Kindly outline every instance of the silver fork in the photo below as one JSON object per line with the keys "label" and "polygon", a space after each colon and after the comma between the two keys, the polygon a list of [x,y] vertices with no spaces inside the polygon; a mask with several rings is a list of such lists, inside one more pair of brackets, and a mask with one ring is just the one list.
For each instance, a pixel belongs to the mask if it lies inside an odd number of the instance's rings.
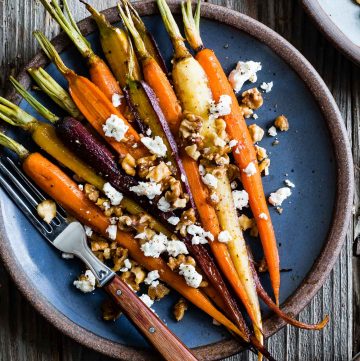
{"label": "silver fork", "polygon": [[33,185],[31,181],[25,176],[21,170],[10,158],[2,156],[0,160],[0,184],[37,230],[55,247],[63,252],[75,255],[82,260],[93,273],[97,281],[98,286],[103,288],[114,300],[120,307],[125,315],[130,319],[137,328],[160,353],[167,360],[182,361],[187,360],[191,361],[196,359],[189,349],[169,330],[150,308],[146,306],[125,282],[93,254],[87,244],[87,240],[84,228],[79,222],[75,221],[68,223],[65,210],[58,204],[56,216],[49,225],[38,216],[36,208],[39,203],[46,199],[45,195]]}

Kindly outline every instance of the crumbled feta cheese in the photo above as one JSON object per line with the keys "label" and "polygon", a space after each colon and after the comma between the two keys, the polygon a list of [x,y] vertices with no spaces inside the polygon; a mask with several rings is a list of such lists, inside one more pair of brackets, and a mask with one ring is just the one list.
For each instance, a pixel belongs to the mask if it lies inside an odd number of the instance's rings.
{"label": "crumbled feta cheese", "polygon": [[264,213],[260,213],[259,216],[260,220],[261,219],[267,220],[268,218],[268,216]]}
{"label": "crumbled feta cheese", "polygon": [[219,197],[217,193],[212,193],[210,196],[211,201],[216,203],[219,202]]}
{"label": "crumbled feta cheese", "polygon": [[236,146],[238,143],[238,141],[234,139],[232,140],[230,140],[229,144],[228,144],[231,148]]}
{"label": "crumbled feta cheese", "polygon": [[176,257],[181,254],[188,254],[188,251],[185,244],[181,241],[177,240],[170,240],[172,241],[168,241],[166,249],[169,255],[173,257]]}
{"label": "crumbled feta cheese", "polygon": [[86,236],[91,237],[93,233],[93,230],[89,227],[85,225],[84,227],[86,235]]}
{"label": "crumbled feta cheese", "polygon": [[257,77],[256,73],[262,69],[261,63],[259,62],[249,61],[245,62],[239,61],[235,69],[231,71],[229,76],[229,80],[235,92],[239,92],[244,84],[248,80],[253,83],[257,81]]}
{"label": "crumbled feta cheese", "polygon": [[71,253],[67,253],[65,252],[63,253],[62,254],[62,258],[65,259],[73,259],[74,257],[75,256]]}
{"label": "crumbled feta cheese", "polygon": [[109,225],[106,230],[106,232],[108,235],[108,236],[111,240],[115,240],[116,239],[117,231],[117,225]]}
{"label": "crumbled feta cheese", "polygon": [[142,233],[138,233],[134,238],[136,239],[140,239],[144,240],[147,239],[147,236],[146,232],[140,232]]}
{"label": "crumbled feta cheese", "polygon": [[258,115],[255,113],[252,114],[253,119],[258,119]]}
{"label": "crumbled feta cheese", "polygon": [[208,173],[204,175],[206,176],[202,176],[202,180],[204,184],[211,188],[216,188],[217,186],[218,181],[216,177],[213,175],[209,173]]}
{"label": "crumbled feta cheese", "polygon": [[232,181],[230,185],[232,190],[236,189],[238,185],[236,181]]}
{"label": "crumbled feta cheese", "polygon": [[228,230],[225,230],[220,232],[218,237],[218,241],[222,243],[229,243],[227,242],[231,241],[231,236]]}
{"label": "crumbled feta cheese", "polygon": [[120,100],[125,96],[115,93],[112,96],[112,102],[113,106],[117,108],[118,107],[120,106],[122,101]]}
{"label": "crumbled feta cheese", "polygon": [[171,206],[169,202],[164,198],[166,197],[161,197],[159,200],[157,205],[159,210],[163,211],[161,212],[166,212],[170,210]]}
{"label": "crumbled feta cheese", "polygon": [[210,103],[210,119],[214,120],[222,116],[223,116],[227,115],[231,113],[231,108],[232,100],[230,96],[228,95],[221,95],[217,104],[212,100]]}
{"label": "crumbled feta cheese", "polygon": [[285,185],[286,185],[291,188],[295,188],[295,184],[288,179],[287,179],[284,181]]}
{"label": "crumbled feta cheese", "polygon": [[193,245],[198,244],[204,244],[208,243],[208,240],[213,241],[214,237],[210,232],[206,231],[201,227],[194,224],[187,226],[187,233],[193,236],[192,239],[192,243]]}
{"label": "crumbled feta cheese", "polygon": [[84,190],[84,186],[82,184],[78,184],[78,188],[82,191]]}
{"label": "crumbled feta cheese", "polygon": [[249,196],[247,192],[244,190],[236,190],[232,191],[232,193],[233,198],[235,207],[240,210],[244,209],[242,208],[248,207]]}
{"label": "crumbled feta cheese", "polygon": [[150,286],[155,288],[156,287],[159,285],[159,281],[153,281]]}
{"label": "crumbled feta cheese", "polygon": [[106,121],[104,125],[102,126],[106,137],[114,138],[115,140],[119,142],[124,139],[126,133],[129,128],[130,127],[126,125],[123,120],[116,115],[112,114]]}
{"label": "crumbled feta cheese", "polygon": [[249,177],[257,173],[256,167],[254,162],[250,162],[244,170],[243,168],[243,172]]}
{"label": "crumbled feta cheese", "polygon": [[199,167],[199,171],[200,175],[204,176],[206,172],[205,173],[205,169],[204,166],[200,164]]}
{"label": "crumbled feta cheese", "polygon": [[202,281],[202,275],[198,273],[193,265],[185,264],[181,263],[179,267],[179,274],[183,276],[184,276],[186,282],[188,286],[195,288],[199,287]]}
{"label": "crumbled feta cheese", "polygon": [[175,226],[180,222],[180,218],[175,216],[172,216],[167,219],[168,223],[169,223]]}
{"label": "crumbled feta cheese", "polygon": [[149,136],[151,136],[152,132],[152,131],[149,127],[146,131],[146,135]]}
{"label": "crumbled feta cheese", "polygon": [[275,126],[271,126],[268,130],[268,135],[274,137],[278,134],[277,133]]}
{"label": "crumbled feta cheese", "polygon": [[154,138],[146,137],[141,137],[141,142],[145,145],[146,149],[147,147],[151,153],[159,157],[164,157],[166,154],[167,149],[161,137],[160,136],[156,136]]}
{"label": "crumbled feta cheese", "polygon": [[111,204],[115,206],[120,204],[123,198],[123,197],[122,193],[118,192],[109,182],[105,183],[103,187],[103,191],[105,194],[110,200]]}
{"label": "crumbled feta cheese", "polygon": [[87,270],[82,278],[84,279],[80,280],[75,280],[73,283],[74,286],[78,289],[85,293],[93,292],[95,289],[96,279],[92,271],[88,270]]}
{"label": "crumbled feta cheese", "polygon": [[164,234],[160,233],[154,235],[151,240],[141,245],[141,249],[143,252],[145,256],[150,257],[157,258],[161,255],[160,254],[166,251],[166,249],[168,241],[167,237]]}
{"label": "crumbled feta cheese", "polygon": [[104,208],[104,210],[106,210],[110,209],[110,202],[109,201],[105,201],[102,205]]}
{"label": "crumbled feta cheese", "polygon": [[111,217],[110,220],[110,224],[115,225],[117,223],[118,219],[117,217]]}
{"label": "crumbled feta cheese", "polygon": [[282,187],[275,192],[270,194],[269,201],[269,203],[273,205],[274,206],[281,206],[282,202],[286,199],[291,195],[291,189],[287,187]]}
{"label": "crumbled feta cheese", "polygon": [[151,285],[153,281],[155,281],[160,278],[160,276],[158,270],[153,270],[148,273],[146,279],[145,277],[144,281],[146,285]]}
{"label": "crumbled feta cheese", "polygon": [[153,304],[154,302],[147,294],[143,294],[139,297],[145,305],[150,308]]}
{"label": "crumbled feta cheese", "polygon": [[268,83],[264,82],[260,85],[260,88],[264,90],[267,93],[271,91],[273,87],[273,81],[272,81]]}
{"label": "crumbled feta cheese", "polygon": [[130,187],[130,191],[134,192],[135,193],[139,196],[143,196],[143,195],[147,196],[150,200],[156,198],[154,197],[161,194],[161,184],[158,184],[154,182],[138,182],[140,183],[136,186]]}
{"label": "crumbled feta cheese", "polygon": [[125,267],[129,269],[131,269],[132,265],[129,259],[125,259],[124,264]]}

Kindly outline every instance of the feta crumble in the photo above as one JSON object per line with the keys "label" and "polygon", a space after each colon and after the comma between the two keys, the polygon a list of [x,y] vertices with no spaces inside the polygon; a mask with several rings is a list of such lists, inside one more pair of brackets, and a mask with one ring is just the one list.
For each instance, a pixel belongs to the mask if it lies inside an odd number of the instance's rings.
{"label": "feta crumble", "polygon": [[273,81],[272,81],[268,83],[264,82],[260,85],[260,88],[266,92],[267,93],[268,93],[272,90],[273,86]]}
{"label": "feta crumble", "polygon": [[141,141],[145,146],[152,154],[157,156],[160,157],[165,157],[167,150],[167,149],[161,137],[160,136],[156,136],[153,138],[147,137],[143,137],[142,136]]}
{"label": "feta crumble", "polygon": [[232,181],[230,185],[232,190],[235,190],[236,189],[238,184],[237,183],[236,181]]}
{"label": "feta crumble", "polygon": [[185,264],[181,263],[179,267],[179,274],[183,276],[184,276],[186,282],[188,286],[195,288],[199,287],[202,281],[202,275],[198,273],[193,265]]}
{"label": "feta crumble", "polygon": [[258,115],[255,113],[254,112],[252,116],[253,118],[254,119],[258,119]]}
{"label": "feta crumble", "polygon": [[169,202],[164,198],[166,197],[161,197],[159,200],[157,205],[158,209],[162,211],[162,212],[166,212],[170,210],[171,206]]}
{"label": "feta crumble", "polygon": [[291,188],[295,188],[295,184],[291,181],[288,179],[287,178],[284,182],[286,186],[290,187]]}
{"label": "feta crumble", "polygon": [[151,240],[141,245],[141,249],[143,252],[145,256],[149,257],[158,258],[161,254],[162,253],[166,251],[166,249],[168,241],[167,237],[164,234],[160,233],[154,235]]}
{"label": "feta crumble", "polygon": [[278,134],[277,133],[275,126],[271,126],[268,130],[268,135],[274,137]]}
{"label": "feta crumble", "polygon": [[115,206],[120,204],[123,198],[123,197],[122,193],[118,192],[109,182],[105,183],[103,187],[103,191],[105,194],[110,200],[111,204]]}
{"label": "feta crumble", "polygon": [[243,172],[249,177],[255,174],[256,174],[257,171],[254,162],[250,162],[244,170],[243,168]]}
{"label": "feta crumble", "polygon": [[204,176],[206,172],[205,173],[205,169],[204,166],[200,164],[199,167],[199,171],[200,175]]}
{"label": "feta crumble", "polygon": [[220,232],[218,237],[218,241],[222,243],[229,243],[227,242],[231,241],[231,236],[228,230],[225,230]]}
{"label": "feta crumble", "polygon": [[231,113],[231,108],[232,100],[230,96],[228,95],[221,95],[217,104],[212,100],[210,103],[210,115],[209,120],[214,120],[222,116],[223,116],[227,115]]}
{"label": "feta crumble", "polygon": [[78,186],[79,190],[83,191],[84,189],[84,188],[83,184],[78,184]]}
{"label": "feta crumble", "polygon": [[152,134],[152,130],[149,128],[148,128],[145,133],[146,133],[147,136],[151,136]]}
{"label": "feta crumble", "polygon": [[235,146],[238,144],[238,141],[234,139],[232,140],[230,140],[229,144],[228,142],[229,147],[233,148]]}
{"label": "feta crumble", "polygon": [[210,232],[206,231],[201,227],[197,225],[193,224],[187,227],[187,233],[193,236],[192,239],[192,243],[193,245],[200,244],[204,244],[208,243],[208,240],[213,241],[214,237]]}
{"label": "feta crumble", "polygon": [[210,196],[211,201],[217,203],[219,202],[219,197],[217,193],[212,193]]}
{"label": "feta crumble", "polygon": [[202,176],[202,180],[204,184],[211,188],[216,188],[217,186],[218,181],[216,177],[213,175],[209,173],[208,173],[204,175],[206,176]]}
{"label": "feta crumble", "polygon": [[151,285],[153,281],[155,281],[160,278],[158,270],[153,270],[148,273],[146,279],[145,277],[144,281],[146,285]]}
{"label": "feta crumble", "polygon": [[122,102],[121,99],[125,96],[115,93],[112,96],[112,102],[113,106],[117,108],[118,107],[120,106]]}
{"label": "feta crumble", "polygon": [[154,303],[154,302],[147,294],[143,294],[140,296],[139,297],[146,306],[150,308]]}
{"label": "feta crumble", "polygon": [[264,213],[260,213],[259,216],[260,220],[261,219],[267,220],[268,218],[268,216]]}
{"label": "feta crumble", "polygon": [[130,191],[134,192],[135,193],[139,196],[147,196],[150,200],[156,198],[154,197],[161,194],[161,184],[158,184],[154,182],[138,182],[140,183],[136,186],[130,187]]}
{"label": "feta crumble", "polygon": [[281,206],[284,200],[288,198],[291,194],[291,189],[288,187],[282,187],[275,192],[270,194],[269,200],[270,201],[268,202],[274,206]]}
{"label": "feta crumble", "polygon": [[172,240],[167,242],[166,250],[170,256],[175,257],[176,257],[181,254],[188,254],[188,251],[185,244],[181,241],[177,240]]}
{"label": "feta crumble", "polygon": [[106,230],[106,232],[108,235],[108,236],[111,240],[115,240],[117,235],[117,225],[109,225]]}
{"label": "feta crumble", "polygon": [[84,279],[76,280],[72,283],[75,287],[84,293],[89,293],[94,291],[95,289],[96,280],[94,275],[92,271],[91,270],[87,270],[82,278]]}
{"label": "feta crumble", "polygon": [[125,259],[124,262],[124,267],[120,268],[120,272],[127,272],[130,268],[131,270],[132,265],[129,259]]}
{"label": "feta crumble", "polygon": [[169,217],[167,221],[169,221],[167,222],[175,226],[180,222],[180,218],[175,216],[170,216],[172,217]]}
{"label": "feta crumble", "polygon": [[104,133],[106,137],[114,138],[115,140],[119,142],[124,139],[126,133],[129,128],[130,127],[126,125],[123,120],[116,115],[112,114],[106,121],[104,125],[102,126]]}
{"label": "feta crumble", "polygon": [[256,73],[262,69],[261,63],[259,62],[249,61],[245,62],[239,61],[235,69],[231,71],[229,76],[229,80],[233,88],[236,93],[240,91],[246,81],[249,81],[253,83],[257,81],[257,75]]}
{"label": "feta crumble", "polygon": [[235,207],[240,210],[244,209],[242,208],[248,207],[249,196],[247,192],[244,190],[236,190],[232,191],[232,193],[233,198]]}
{"label": "feta crumble", "polygon": [[84,227],[86,236],[91,237],[93,233],[93,230],[89,227],[85,225]]}

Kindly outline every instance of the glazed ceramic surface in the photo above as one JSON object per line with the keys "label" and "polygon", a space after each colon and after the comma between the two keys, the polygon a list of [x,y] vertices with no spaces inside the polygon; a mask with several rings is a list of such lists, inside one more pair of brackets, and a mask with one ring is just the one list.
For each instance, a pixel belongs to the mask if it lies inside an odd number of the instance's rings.
{"label": "glazed ceramic surface", "polygon": [[[276,116],[283,114],[290,120],[290,130],[277,135],[279,145],[273,145],[275,138],[266,135],[260,145],[267,149],[271,160],[270,175],[264,178],[264,188],[267,195],[283,186],[286,178],[295,184],[290,198],[284,202],[281,216],[271,207],[271,214],[278,242],[281,264],[281,303],[293,295],[306,278],[314,265],[328,241],[337,203],[347,207],[349,195],[336,198],[339,193],[339,177],[338,168],[343,169],[343,178],[352,172],[345,134],[339,133],[340,144],[334,144],[334,128],[342,126],[335,109],[333,125],[329,126],[330,121],[325,116],[319,105],[319,99],[315,99],[310,89],[296,71],[270,47],[246,32],[218,21],[203,18],[201,26],[204,43],[214,49],[228,74],[239,60],[252,60],[261,62],[263,68],[258,74],[258,81],[254,84],[246,83],[243,90],[258,86],[263,82],[274,81],[273,91],[264,94],[264,105],[256,112],[258,120],[248,119],[248,124],[256,123],[266,130],[271,126]],[[46,308],[45,314],[53,310],[55,321],[49,316],[53,323],[86,345],[114,356],[121,355],[122,345],[138,348],[148,348],[146,342],[124,316],[114,322],[106,322],[101,319],[100,305],[105,296],[100,289],[91,294],[82,294],[71,284],[84,268],[77,260],[63,260],[59,252],[48,245],[5,194],[0,189],[1,212],[6,241],[5,262],[13,275],[15,264],[18,268],[17,272],[23,276],[27,283],[19,286],[33,302]],[[172,306],[179,296],[172,290],[170,295],[154,305],[155,311],[180,338],[191,348],[214,344],[229,337],[225,330],[212,324],[212,320],[192,306],[180,323],[175,322],[172,316]],[[144,21],[157,40],[169,66],[172,52],[171,45],[159,15],[144,16]],[[74,47],[70,46],[60,54],[67,65],[79,73],[87,75],[85,64]],[[312,292],[311,287],[304,296],[300,291],[289,305],[291,310],[298,312],[309,300]],[[8,128],[8,133],[32,149],[36,149],[21,130]],[[96,31],[87,36],[96,52],[101,55],[98,33]],[[349,215],[345,209],[340,215],[339,226],[335,231],[342,235]],[[248,241],[255,252],[256,258],[261,258],[260,240],[249,237]],[[58,114],[63,114],[52,102],[35,92],[31,93]],[[324,263],[313,288],[317,289],[331,266]],[[62,84],[66,85],[65,81],[52,64],[45,69]],[[267,329],[267,334],[273,332],[283,324],[274,318]],[[338,238],[333,245],[333,258],[328,262],[333,263],[342,241]],[[238,347],[233,345],[228,350],[224,348],[222,353],[214,352],[214,357],[230,354]],[[39,118],[23,100],[20,107]],[[268,276],[261,277],[266,289],[270,292]],[[325,100],[333,107],[331,96],[325,90]],[[110,341],[113,351],[108,350],[100,343]],[[85,336],[94,336],[93,340],[88,340],[76,330],[83,330]],[[325,87],[318,79],[314,79],[315,84]],[[221,11],[214,6],[210,12]],[[351,192],[353,184],[348,180]],[[346,159],[341,160],[340,151]],[[247,22],[254,21],[244,17]],[[13,259],[10,263],[9,254]]]}

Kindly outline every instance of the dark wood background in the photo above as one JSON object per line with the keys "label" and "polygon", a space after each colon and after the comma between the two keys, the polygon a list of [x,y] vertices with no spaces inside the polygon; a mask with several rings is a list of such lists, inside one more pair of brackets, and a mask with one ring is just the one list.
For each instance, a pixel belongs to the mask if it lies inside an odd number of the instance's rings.
{"label": "dark wood background", "polygon": [[[268,347],[276,359],[293,361],[336,360],[350,360],[360,349],[360,260],[353,255],[356,222],[359,210],[359,179],[360,91],[360,69],[341,55],[318,31],[302,9],[300,1],[294,0],[211,0],[210,2],[233,8],[259,20],[279,33],[299,49],[318,71],[330,89],[339,107],[348,130],[349,138],[352,144],[355,164],[356,190],[353,220],[349,228],[347,239],[337,263],[325,285],[300,316],[302,321],[313,322],[327,314],[331,314],[331,322],[323,332],[313,333],[299,330],[289,327],[283,329],[268,341]],[[3,267],[0,264],[0,361],[105,361],[110,359],[83,347],[63,335],[46,322],[28,303],[16,289]],[[17,72],[38,50],[31,33],[35,29],[41,29],[51,38],[60,31],[45,12],[38,0],[0,0],[0,94],[4,93],[8,85],[8,76]],[[68,0],[77,21],[88,16],[82,4],[76,0]],[[97,9],[104,9],[115,5],[116,0],[89,0]],[[227,359],[228,361],[255,360],[255,356],[245,353]]]}

